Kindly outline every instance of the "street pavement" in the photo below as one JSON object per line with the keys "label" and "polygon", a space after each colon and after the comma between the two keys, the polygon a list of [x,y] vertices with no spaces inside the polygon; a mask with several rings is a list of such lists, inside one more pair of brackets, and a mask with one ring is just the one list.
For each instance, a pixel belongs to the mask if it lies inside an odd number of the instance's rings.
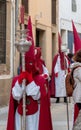
{"label": "street pavement", "polygon": [[63,100],[60,101],[60,103],[55,103],[54,99],[52,99],[51,102],[51,110],[52,118],[53,130],[72,130],[72,126],[73,122],[72,124],[73,117],[72,119],[73,115],[73,103],[68,101],[68,104],[63,102]]}
{"label": "street pavement", "polygon": [[8,106],[3,106],[5,107],[1,107],[0,110],[0,130],[6,130],[7,119],[8,115],[7,117],[8,113]]}
{"label": "street pavement", "polygon": [[[73,104],[68,102],[68,106],[66,102],[65,104],[62,99],[60,102],[61,103],[55,103],[55,99],[54,98],[49,100],[51,100],[51,112],[52,118],[53,130],[72,130],[72,110]],[[0,130],[6,130],[7,119],[8,111],[8,106],[3,106],[5,107],[1,107],[0,110]],[[69,122],[68,124],[67,120],[69,117]],[[67,112],[68,113],[68,117],[67,114]],[[68,109],[68,112],[67,111]]]}

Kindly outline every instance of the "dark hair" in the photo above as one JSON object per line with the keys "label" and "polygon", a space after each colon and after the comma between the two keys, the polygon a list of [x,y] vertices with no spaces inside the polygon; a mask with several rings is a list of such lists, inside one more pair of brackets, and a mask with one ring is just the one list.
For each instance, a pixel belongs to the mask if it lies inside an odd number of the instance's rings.
{"label": "dark hair", "polygon": [[81,62],[81,49],[78,51],[77,51],[73,57],[73,60],[79,62]]}
{"label": "dark hair", "polygon": [[73,55],[72,53],[68,53],[67,55],[70,59],[74,56]]}

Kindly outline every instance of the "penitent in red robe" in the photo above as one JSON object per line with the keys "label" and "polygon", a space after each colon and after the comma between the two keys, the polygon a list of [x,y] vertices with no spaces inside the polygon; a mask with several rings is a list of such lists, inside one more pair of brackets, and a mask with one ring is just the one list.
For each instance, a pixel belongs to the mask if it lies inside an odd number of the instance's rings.
{"label": "penitent in red robe", "polygon": [[[41,97],[40,102],[40,109],[39,124],[39,129],[37,130],[53,130],[52,125],[51,115],[50,108],[50,102],[49,93],[46,92],[46,87],[45,89],[46,85],[45,87],[46,81],[42,76],[36,76],[34,79],[35,83],[40,86]],[[10,101],[9,106],[8,119],[7,126],[7,130],[15,130],[15,124],[14,126],[15,122],[14,124],[15,118],[15,113],[18,103],[17,105],[17,101],[14,100],[12,96],[12,94],[10,94]],[[15,77],[12,82],[12,85],[11,92],[14,85],[18,78],[19,77]]]}

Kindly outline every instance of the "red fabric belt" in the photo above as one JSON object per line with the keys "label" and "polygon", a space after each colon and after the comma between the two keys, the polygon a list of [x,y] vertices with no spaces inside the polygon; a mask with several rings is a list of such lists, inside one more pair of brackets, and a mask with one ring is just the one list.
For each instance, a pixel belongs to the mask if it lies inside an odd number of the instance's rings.
{"label": "red fabric belt", "polygon": [[[26,115],[31,115],[37,112],[38,110],[38,104],[37,100],[33,100],[33,98],[29,96],[27,97],[26,98]],[[18,106],[18,113],[21,115],[23,115],[23,105],[22,100],[21,100]]]}

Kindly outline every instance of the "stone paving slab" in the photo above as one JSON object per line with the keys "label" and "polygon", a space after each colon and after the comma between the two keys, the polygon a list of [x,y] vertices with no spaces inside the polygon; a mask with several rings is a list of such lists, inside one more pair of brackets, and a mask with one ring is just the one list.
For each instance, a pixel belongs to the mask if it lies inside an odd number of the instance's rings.
{"label": "stone paving slab", "polygon": [[5,107],[1,107],[0,110],[0,130],[6,130],[7,122],[8,109],[8,106],[3,106]]}
{"label": "stone paving slab", "polygon": [[[72,103],[68,103],[68,117],[67,114],[67,104],[65,103],[57,103],[57,104],[54,102],[52,102],[51,105],[51,110],[52,118],[53,130],[72,130],[72,123],[73,125],[72,121],[72,117],[74,116],[72,116],[73,104]],[[67,122],[67,118],[69,121],[69,123]],[[69,117],[69,120],[68,118]]]}
{"label": "stone paving slab", "polygon": [[[55,103],[54,98],[52,102],[51,100],[51,110],[52,118],[53,130],[67,130],[72,130],[72,103],[67,104],[70,106],[68,107],[69,113],[69,129],[68,129],[67,118],[67,109],[65,108],[67,108],[65,103],[62,102],[57,104]],[[0,109],[0,130],[6,130],[7,120],[8,110],[8,106],[5,107],[1,108]]]}
{"label": "stone paving slab", "polygon": [[8,110],[8,106],[3,106],[5,107],[0,107],[0,115],[7,112]]}

